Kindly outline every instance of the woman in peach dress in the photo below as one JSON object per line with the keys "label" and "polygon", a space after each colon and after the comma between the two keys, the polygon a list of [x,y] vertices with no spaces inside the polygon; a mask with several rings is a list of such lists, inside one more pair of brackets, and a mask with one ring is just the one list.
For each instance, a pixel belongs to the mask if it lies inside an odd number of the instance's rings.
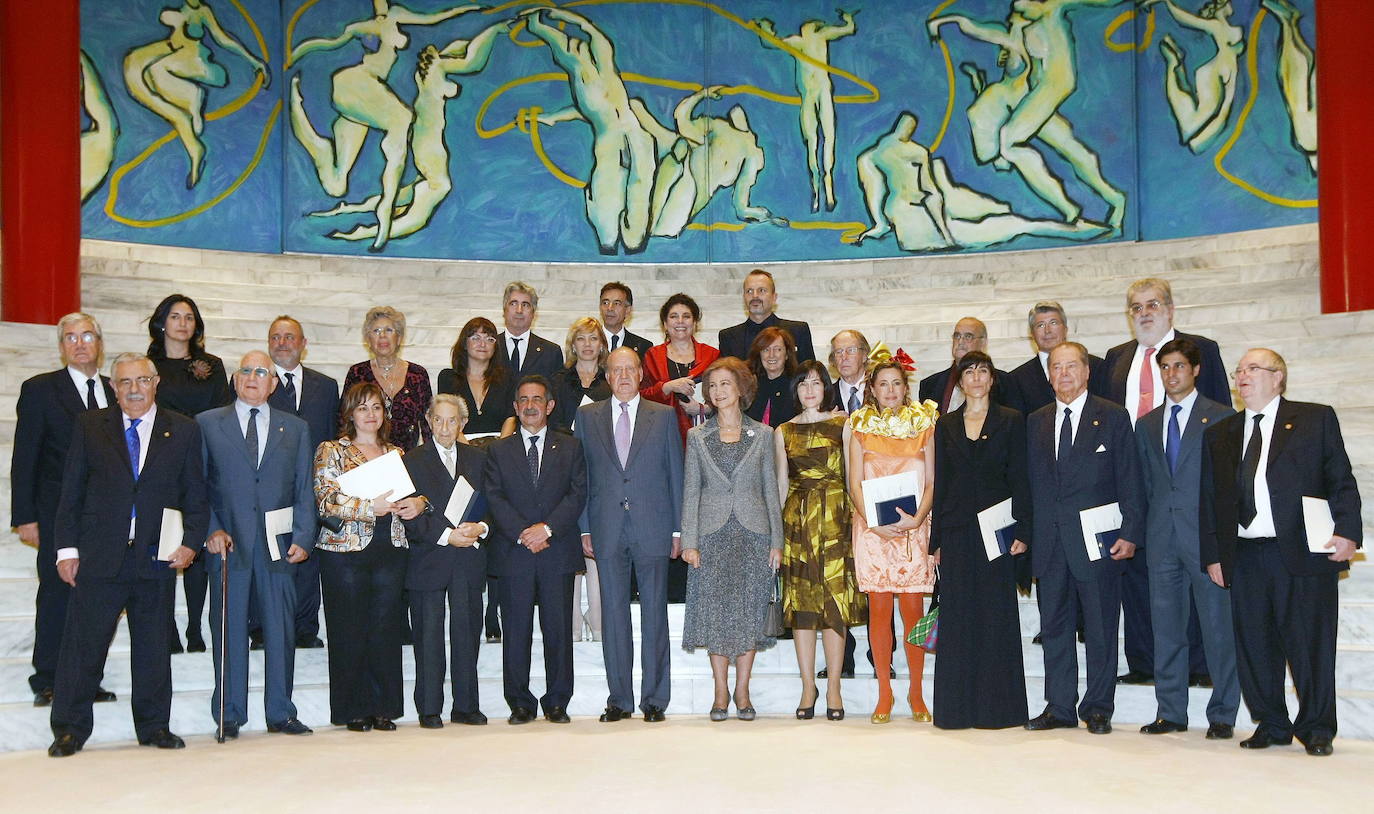
{"label": "woman in peach dress", "polygon": [[[904,644],[911,679],[908,697],[914,720],[925,723],[932,719],[922,696],[924,650],[906,643],[906,635],[922,616],[924,596],[932,590],[936,571],[927,550],[934,467],[932,433],[939,412],[933,401],[914,406],[908,402],[909,387],[904,355],[899,349],[897,358],[884,357],[869,371],[865,405],[851,416],[845,432],[849,492],[855,508],[852,526],[853,551],[859,588],[869,596],[869,636],[880,692],[871,720],[874,724],[889,723],[893,700],[890,672],[894,631],[892,622],[894,603],[899,607],[902,620],[901,640]],[[863,481],[904,472],[916,472],[919,500],[914,516],[898,509],[900,519],[896,523],[870,528],[865,520]]]}

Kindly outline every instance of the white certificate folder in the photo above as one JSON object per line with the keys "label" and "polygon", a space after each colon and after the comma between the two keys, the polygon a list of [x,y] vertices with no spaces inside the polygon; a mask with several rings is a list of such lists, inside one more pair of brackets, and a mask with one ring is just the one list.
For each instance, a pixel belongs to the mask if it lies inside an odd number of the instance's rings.
{"label": "white certificate folder", "polygon": [[184,530],[182,512],[176,509],[164,508],[162,514],[161,528],[158,549],[157,559],[163,561],[170,561],[175,552],[183,543]]}
{"label": "white certificate folder", "polygon": [[[483,494],[475,491],[465,477],[458,476],[445,508],[445,518],[454,529],[463,523],[480,521],[487,512],[487,502]],[[480,543],[474,543],[474,547],[480,547]]]}
{"label": "white certificate folder", "polygon": [[379,496],[390,492],[390,500],[397,500],[411,495],[416,491],[398,450],[393,450],[338,476],[339,489],[349,496],[370,501]]}
{"label": "white certificate folder", "polygon": [[1119,503],[1115,502],[1080,511],[1080,517],[1083,540],[1089,561],[1094,561],[1110,556],[1110,550],[1119,537],[1122,520]]}
{"label": "white certificate folder", "polygon": [[862,491],[864,498],[866,522],[870,528],[898,522],[900,518],[895,509],[900,507],[909,514],[914,515],[917,511],[920,488],[919,473],[913,471],[875,478],[867,479],[862,482]]}
{"label": "white certificate folder", "polygon": [[264,513],[265,530],[269,553],[271,560],[277,561],[283,558],[284,554],[281,547],[280,536],[287,535],[288,550],[290,546],[294,523],[294,510],[291,505]]}
{"label": "white certificate folder", "polygon": [[1301,500],[1307,547],[1310,553],[1328,555],[1333,552],[1327,547],[1335,533],[1334,520],[1327,500],[1315,497],[1303,496]]}
{"label": "white certificate folder", "polygon": [[1009,498],[991,507],[979,512],[977,516],[980,534],[988,561],[992,561],[1001,556],[1008,553],[1015,536],[1016,521],[1012,512],[1012,500]]}

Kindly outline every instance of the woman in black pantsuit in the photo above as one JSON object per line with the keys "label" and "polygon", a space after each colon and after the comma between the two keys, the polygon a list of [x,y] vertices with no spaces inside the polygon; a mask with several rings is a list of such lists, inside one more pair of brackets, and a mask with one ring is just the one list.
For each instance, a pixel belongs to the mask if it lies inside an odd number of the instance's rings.
{"label": "woman in black pantsuit", "polygon": [[[1028,718],[1013,556],[1025,551],[1031,525],[1024,418],[1018,411],[991,403],[989,396],[996,374],[990,357],[974,350],[958,361],[957,372],[966,401],[959,409],[940,418],[935,429],[936,468],[930,549],[940,567],[940,621],[934,687],[934,725],[941,728],[1000,728],[1023,725]],[[1010,551],[989,561],[979,528],[978,513],[1011,498],[1016,525]]]}

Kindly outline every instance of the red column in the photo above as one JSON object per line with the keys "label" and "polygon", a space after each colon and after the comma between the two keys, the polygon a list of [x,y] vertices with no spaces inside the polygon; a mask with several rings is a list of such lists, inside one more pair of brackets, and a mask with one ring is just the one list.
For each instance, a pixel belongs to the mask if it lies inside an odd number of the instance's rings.
{"label": "red column", "polygon": [[1374,208],[1374,163],[1365,145],[1374,120],[1371,95],[1366,76],[1370,43],[1374,41],[1374,16],[1370,15],[1369,0],[1323,0],[1316,4],[1316,42],[1317,78],[1319,218],[1322,310],[1326,313],[1374,309],[1374,231],[1369,228],[1370,211]]}
{"label": "red column", "polygon": [[0,262],[0,317],[8,321],[54,324],[63,314],[79,309],[80,171],[79,140],[79,0],[8,0],[0,3],[0,229],[3,235]]}

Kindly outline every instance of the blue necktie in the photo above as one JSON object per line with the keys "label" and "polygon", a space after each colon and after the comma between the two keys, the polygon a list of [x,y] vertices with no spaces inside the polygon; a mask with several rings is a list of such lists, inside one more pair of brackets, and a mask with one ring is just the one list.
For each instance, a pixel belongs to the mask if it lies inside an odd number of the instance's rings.
{"label": "blue necktie", "polygon": [[1064,416],[1060,430],[1057,457],[1057,462],[1060,466],[1064,465],[1070,454],[1073,441],[1073,433],[1071,419],[1071,409],[1067,407],[1064,410]]}
{"label": "blue necktie", "polygon": [[1181,434],[1178,420],[1178,416],[1182,409],[1181,405],[1174,404],[1172,410],[1167,429],[1165,448],[1165,454],[1171,475],[1176,472],[1181,440]]}
{"label": "blue necktie", "polygon": [[[131,463],[133,479],[137,482],[139,475],[139,463],[141,444],[137,429],[142,419],[136,418],[130,418],[130,425],[125,431],[126,445]],[[136,522],[136,501],[131,504],[131,521]],[[153,544],[153,555],[156,556],[156,540]]]}
{"label": "blue necktie", "polygon": [[530,437],[529,442],[530,446],[527,455],[527,461],[532,482],[537,486],[539,475],[539,452],[537,444],[539,437],[538,435]]}

